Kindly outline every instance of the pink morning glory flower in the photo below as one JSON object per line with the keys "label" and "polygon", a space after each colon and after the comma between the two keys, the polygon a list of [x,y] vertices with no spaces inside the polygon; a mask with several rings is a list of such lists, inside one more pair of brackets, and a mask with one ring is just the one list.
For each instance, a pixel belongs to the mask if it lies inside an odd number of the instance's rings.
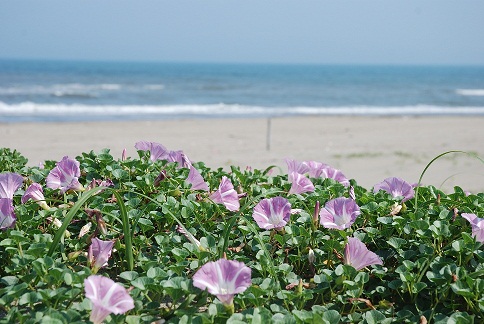
{"label": "pink morning glory flower", "polygon": [[21,202],[24,204],[29,200],[31,199],[39,205],[45,210],[49,210],[49,207],[45,201],[45,196],[44,198],[43,190],[41,185],[37,183],[32,183],[27,189],[21,199]]}
{"label": "pink morning glory flower", "polygon": [[114,240],[104,241],[97,238],[93,238],[89,247],[88,254],[88,258],[90,265],[93,270],[93,273],[97,273],[100,268],[106,265],[111,255],[114,244]]}
{"label": "pink morning glory flower", "polygon": [[56,164],[55,168],[51,170],[46,179],[47,187],[53,189],[60,189],[63,193],[69,190],[77,190],[81,191],[84,190],[83,186],[79,183],[78,179],[80,176],[80,163],[74,159],[70,159],[68,156],[64,156],[62,160]]}
{"label": "pink morning glory flower", "polygon": [[349,186],[350,182],[349,181],[341,171],[334,168],[330,166],[326,165],[326,166],[322,168],[320,177],[325,178],[329,178],[333,179],[337,181],[346,187]]}
{"label": "pink morning glory flower", "polygon": [[390,194],[394,197],[404,197],[401,202],[404,202],[414,197],[414,187],[416,186],[410,184],[402,179],[397,177],[389,177],[374,186],[374,191],[375,193],[381,190],[383,190]]}
{"label": "pink morning glory flower", "polygon": [[339,197],[331,200],[326,203],[324,208],[320,212],[320,224],[326,228],[336,229],[343,230],[349,228],[360,214],[360,210],[359,207],[354,200],[344,197]]}
{"label": "pink morning glory flower", "polygon": [[304,174],[310,171],[310,169],[307,162],[303,161],[302,162],[294,160],[288,159],[286,159],[286,163],[288,167],[288,174],[295,172],[295,173]]}
{"label": "pink morning glory flower", "polygon": [[310,178],[330,178],[335,180],[339,182],[345,186],[349,186],[350,182],[349,181],[340,170],[338,170],[326,164],[315,161],[304,161],[300,162],[293,160],[285,159],[288,166],[288,175],[294,172],[302,175],[307,173]]}
{"label": "pink morning glory flower", "polygon": [[207,289],[208,292],[216,296],[224,305],[228,306],[233,305],[233,299],[235,294],[244,292],[251,284],[251,269],[241,262],[223,259],[219,259],[219,260],[206,263],[193,275],[193,284],[194,286],[203,290]]}
{"label": "pink morning glory flower", "polygon": [[6,198],[13,199],[13,198],[15,191],[19,189],[23,182],[23,177],[16,173],[7,172],[5,173],[0,173],[0,198]]}
{"label": "pink morning glory flower", "polygon": [[269,229],[274,229],[279,230],[283,228],[288,222],[290,218],[291,212],[291,205],[288,200],[282,197],[276,197],[272,198],[267,198],[262,200],[254,207],[253,212],[253,217],[255,221],[256,221],[260,228],[268,230]]}
{"label": "pink morning glory flower", "polygon": [[150,160],[154,162],[154,161],[159,160],[167,160],[169,151],[162,145],[160,143],[143,141],[138,141],[140,142],[135,143],[135,147],[137,150],[146,151],[150,151]]}
{"label": "pink morning glory flower", "polygon": [[382,260],[373,252],[367,249],[366,245],[357,238],[349,237],[348,242],[345,247],[344,256],[344,262],[345,264],[353,266],[356,270],[360,270],[370,265],[376,265],[374,264],[383,265]]}
{"label": "pink morning glory flower", "polygon": [[97,275],[92,275],[84,280],[85,292],[85,296],[91,301],[92,309],[90,317],[90,321],[96,324],[102,323],[109,314],[122,314],[134,308],[134,301],[125,288],[121,285],[106,277]]}
{"label": "pink morning glory flower", "polygon": [[207,183],[206,183],[198,170],[192,166],[190,166],[190,170],[187,178],[185,181],[190,184],[192,185],[191,188],[193,190],[198,190],[209,191],[209,188]]}
{"label": "pink morning glory flower", "polygon": [[13,201],[12,199],[8,198],[0,198],[0,230],[10,228],[14,226],[16,220],[16,216],[14,212]]}
{"label": "pink morning glory flower", "polygon": [[484,218],[478,218],[477,215],[470,213],[462,213],[461,216],[467,220],[471,225],[472,229],[472,233],[473,237],[475,237],[476,241],[481,242],[479,243],[484,243]]}
{"label": "pink morning glory flower", "polygon": [[231,211],[238,211],[240,207],[239,199],[238,195],[233,186],[230,180],[225,176],[223,176],[219,187],[209,198],[216,203],[225,205],[226,208]]}
{"label": "pink morning glory flower", "polygon": [[313,192],[314,190],[314,186],[312,182],[304,175],[299,173],[294,172],[290,174],[289,175],[289,181],[293,183],[292,184],[290,190],[289,189],[289,194],[299,194],[307,192]]}
{"label": "pink morning glory flower", "polygon": [[168,154],[167,161],[170,162],[174,162],[178,163],[178,168],[189,168],[193,165],[189,159],[183,151],[179,150],[177,151],[170,151]]}
{"label": "pink morning glory flower", "polygon": [[185,230],[182,226],[178,225],[176,225],[176,231],[183,235],[186,238],[201,251],[206,251],[206,249],[202,246],[200,241],[193,236],[189,231]]}

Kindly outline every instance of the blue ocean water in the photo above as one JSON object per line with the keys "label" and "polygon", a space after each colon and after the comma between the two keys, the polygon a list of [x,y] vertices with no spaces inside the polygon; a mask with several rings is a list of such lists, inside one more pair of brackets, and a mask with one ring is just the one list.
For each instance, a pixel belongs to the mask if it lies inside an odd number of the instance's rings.
{"label": "blue ocean water", "polygon": [[257,117],[306,115],[484,115],[484,67],[462,66],[355,66],[248,64],[218,64],[99,62],[34,61],[0,60],[0,122],[42,121],[171,119],[176,118]]}

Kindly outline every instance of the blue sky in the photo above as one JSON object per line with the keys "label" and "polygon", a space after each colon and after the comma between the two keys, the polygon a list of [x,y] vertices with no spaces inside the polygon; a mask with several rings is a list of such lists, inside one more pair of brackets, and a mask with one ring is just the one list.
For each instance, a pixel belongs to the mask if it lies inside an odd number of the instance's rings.
{"label": "blue sky", "polygon": [[0,2],[0,58],[22,58],[47,59],[209,62],[358,64],[473,64],[484,65],[484,0],[426,1],[421,0],[337,1],[315,0],[231,1],[174,0],[116,1],[16,0]]}

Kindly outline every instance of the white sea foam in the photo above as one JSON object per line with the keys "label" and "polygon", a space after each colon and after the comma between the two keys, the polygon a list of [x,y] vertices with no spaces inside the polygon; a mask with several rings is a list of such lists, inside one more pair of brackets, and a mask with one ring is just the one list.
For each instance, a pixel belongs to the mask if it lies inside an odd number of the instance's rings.
{"label": "white sea foam", "polygon": [[457,94],[465,96],[484,96],[484,89],[457,89],[456,92]]}
{"label": "white sea foam", "polygon": [[49,95],[62,96],[62,94],[69,94],[88,95],[93,92],[100,91],[118,91],[122,89],[122,84],[91,84],[69,83],[65,84],[41,85],[15,86],[7,87],[0,87],[0,95]]}
{"label": "white sea foam", "polygon": [[368,106],[324,107],[269,107],[219,104],[211,105],[159,105],[147,106],[125,105],[103,105],[95,106],[85,105],[41,104],[28,102],[17,104],[6,104],[0,101],[0,120],[5,119],[12,121],[14,117],[27,117],[33,119],[48,120],[52,118],[59,120],[81,116],[84,120],[89,119],[110,118],[138,119],[144,116],[155,116],[160,118],[193,117],[205,118],[216,117],[256,117],[310,115],[363,115],[376,116],[421,115],[484,115],[484,107],[450,107],[421,105],[413,106],[384,107]]}
{"label": "white sea foam", "polygon": [[162,84],[146,84],[148,85],[144,85],[144,88],[148,90],[162,90],[166,87]]}

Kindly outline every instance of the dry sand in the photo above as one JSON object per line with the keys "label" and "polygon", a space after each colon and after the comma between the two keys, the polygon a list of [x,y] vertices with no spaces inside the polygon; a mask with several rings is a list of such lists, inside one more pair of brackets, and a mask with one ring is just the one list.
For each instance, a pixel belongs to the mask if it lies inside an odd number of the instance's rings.
{"label": "dry sand", "polygon": [[[386,177],[399,176],[410,182],[417,182],[427,163],[439,154],[451,150],[459,150],[474,153],[484,159],[484,117],[354,117],[317,116],[307,117],[274,118],[270,120],[266,119],[196,119],[161,121],[53,123],[24,123],[0,124],[0,147],[8,147],[17,150],[29,159],[29,165],[35,165],[44,160],[59,160],[65,155],[73,157],[92,150],[96,152],[108,147],[114,157],[120,157],[122,150],[126,147],[129,156],[137,156],[134,143],[141,140],[158,142],[172,150],[182,150],[194,161],[204,161],[207,166],[214,168],[222,167],[228,170],[230,165],[263,169],[272,165],[280,166],[280,172],[286,172],[287,168],[284,159],[313,160],[326,163],[341,170],[349,178],[356,179],[359,185],[369,188]],[[423,177],[422,184],[432,184],[448,192],[456,185],[472,192],[484,192],[484,163],[465,154],[449,154],[433,163]]]}

